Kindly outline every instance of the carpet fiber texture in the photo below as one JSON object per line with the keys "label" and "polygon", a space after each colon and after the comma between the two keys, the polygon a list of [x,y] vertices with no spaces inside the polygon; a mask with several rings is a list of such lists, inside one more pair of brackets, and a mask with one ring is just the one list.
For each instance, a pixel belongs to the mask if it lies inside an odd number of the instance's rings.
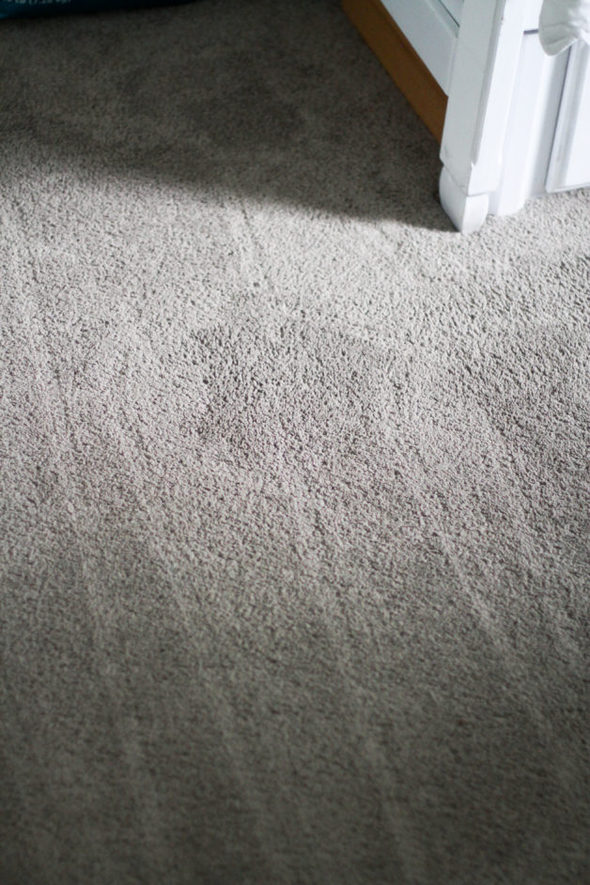
{"label": "carpet fiber texture", "polygon": [[578,885],[590,877],[588,732],[590,543],[590,193],[582,191],[532,202],[517,217],[493,220],[469,239],[454,233],[434,196],[439,165],[436,145],[332,0],[206,0],[186,7],[3,24],[0,33],[0,138],[2,438],[0,789],[0,881],[5,885],[154,885],[318,883]]}

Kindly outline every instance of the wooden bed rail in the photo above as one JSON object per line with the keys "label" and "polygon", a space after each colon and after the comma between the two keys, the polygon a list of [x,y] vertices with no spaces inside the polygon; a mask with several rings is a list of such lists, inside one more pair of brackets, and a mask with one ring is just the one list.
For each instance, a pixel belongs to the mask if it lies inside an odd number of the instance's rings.
{"label": "wooden bed rail", "polygon": [[343,11],[355,26],[365,41],[379,59],[415,111],[440,144],[441,140],[447,104],[446,95],[379,0],[342,0]]}

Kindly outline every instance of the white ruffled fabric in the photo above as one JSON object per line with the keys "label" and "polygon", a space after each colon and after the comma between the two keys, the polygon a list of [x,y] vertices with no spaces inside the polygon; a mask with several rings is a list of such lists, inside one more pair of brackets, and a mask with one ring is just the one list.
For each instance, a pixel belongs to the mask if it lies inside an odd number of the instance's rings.
{"label": "white ruffled fabric", "polygon": [[580,38],[590,45],[590,0],[544,0],[540,16],[539,29],[540,41],[546,53],[550,55],[555,55],[567,48]]}

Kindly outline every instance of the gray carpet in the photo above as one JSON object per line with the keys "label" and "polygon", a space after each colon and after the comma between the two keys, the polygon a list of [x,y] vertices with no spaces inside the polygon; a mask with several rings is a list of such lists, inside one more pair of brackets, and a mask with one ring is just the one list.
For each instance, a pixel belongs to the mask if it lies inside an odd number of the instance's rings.
{"label": "gray carpet", "polygon": [[532,202],[516,218],[494,219],[470,239],[452,231],[436,200],[437,147],[332,0],[205,0],[181,8],[4,24],[0,28],[2,134],[0,139],[2,434],[2,501],[0,881],[5,885],[239,883],[550,885],[589,882],[590,298],[590,193],[582,191]]}

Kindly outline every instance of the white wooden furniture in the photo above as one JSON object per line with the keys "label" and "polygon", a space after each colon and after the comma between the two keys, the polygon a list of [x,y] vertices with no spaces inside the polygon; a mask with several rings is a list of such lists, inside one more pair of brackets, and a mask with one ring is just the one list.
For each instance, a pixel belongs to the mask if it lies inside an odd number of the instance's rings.
{"label": "white wooden furniture", "polygon": [[538,30],[542,0],[379,0],[447,97],[440,153],[443,167],[440,178],[441,203],[457,228],[465,234],[477,230],[489,214],[506,215],[517,211],[529,197],[590,184],[590,47],[580,41],[558,56],[547,56],[541,46]]}

